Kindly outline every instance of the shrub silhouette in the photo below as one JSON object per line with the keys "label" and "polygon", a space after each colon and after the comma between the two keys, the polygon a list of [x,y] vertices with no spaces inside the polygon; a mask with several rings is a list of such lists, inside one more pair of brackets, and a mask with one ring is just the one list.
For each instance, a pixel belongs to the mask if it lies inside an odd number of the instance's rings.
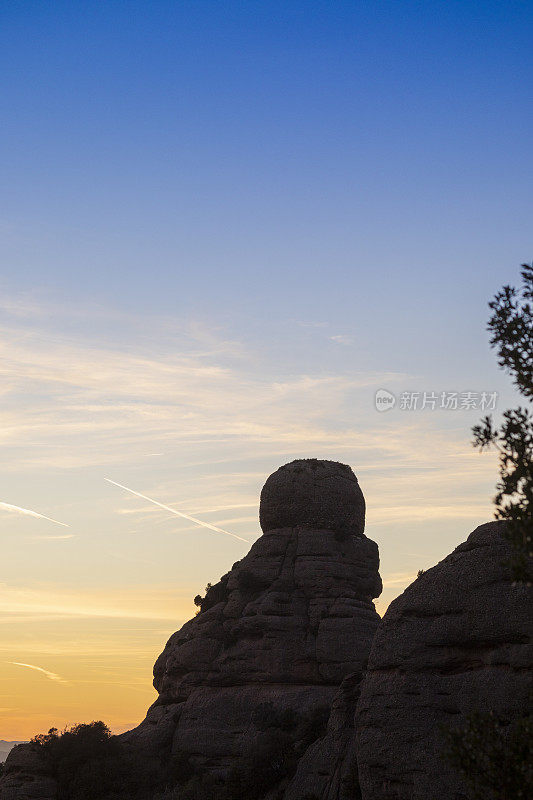
{"label": "shrub silhouette", "polygon": [[228,592],[227,585],[229,578],[229,573],[225,574],[217,584],[213,585],[210,583],[207,584],[205,590],[205,596],[197,595],[192,602],[199,608],[199,613],[209,609],[220,602],[226,601],[228,597]]}
{"label": "shrub silhouette", "polygon": [[58,800],[121,800],[125,797],[132,798],[148,798],[152,789],[161,777],[158,764],[145,761],[141,762],[112,735],[108,727],[101,720],[85,724],[79,724],[60,732],[53,727],[47,734],[40,734],[30,740],[42,748],[43,754],[58,784]]}
{"label": "shrub silhouette", "polygon": [[472,712],[461,727],[443,730],[446,744],[444,753],[446,758],[457,770],[469,788],[471,797],[475,800],[507,800],[511,798],[518,800],[533,797],[533,718],[527,711],[521,716],[510,720],[492,712]]}

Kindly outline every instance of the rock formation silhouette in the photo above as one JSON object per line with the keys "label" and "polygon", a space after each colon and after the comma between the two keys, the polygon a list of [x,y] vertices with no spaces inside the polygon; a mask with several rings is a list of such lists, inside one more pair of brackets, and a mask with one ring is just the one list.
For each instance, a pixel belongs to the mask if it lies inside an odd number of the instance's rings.
{"label": "rock formation silhouette", "polygon": [[294,717],[294,744],[298,746],[298,719],[305,719],[322,708],[327,718],[335,693],[347,674],[362,674],[379,621],[372,600],[381,593],[377,545],[364,536],[365,502],[358,482],[350,467],[334,462],[301,459],[281,467],[267,481],[261,494],[260,517],[263,534],[244,559],[207,592],[200,613],[171,637],[154,667],[154,685],[160,694],[143,723],[122,739],[140,748],[167,748],[190,758],[193,767],[225,778],[232,771],[252,763],[264,730],[264,713],[280,719]]}
{"label": "rock formation silhouette", "polygon": [[[464,800],[469,796],[457,773],[442,759],[442,724],[458,723],[470,710],[489,710],[514,715],[528,702],[532,671],[531,623],[533,612],[531,587],[513,585],[509,568],[510,546],[500,522],[480,526],[441,563],[420,575],[390,606],[381,623],[372,602],[381,592],[377,545],[364,535],[365,500],[351,467],[335,462],[305,459],[286,464],[267,479],[261,495],[260,520],[263,533],[244,558],[205,593],[199,613],[170,638],[154,667],[154,683],[159,695],[140,726],[117,738],[131,761],[144,769],[182,764],[181,783],[194,776],[183,797],[191,800],[417,800],[443,797]],[[40,749],[27,743],[11,751],[0,784],[0,800],[57,800],[57,786]]]}
{"label": "rock formation silhouette", "polygon": [[6,772],[0,779],[0,800],[57,800],[57,784],[51,773],[50,769],[39,747],[31,743],[24,743],[18,745],[11,750],[6,761]]}
{"label": "rock formation silhouette", "polygon": [[470,711],[492,711],[513,718],[529,705],[532,686],[533,647],[532,643],[533,597],[531,587],[513,585],[509,564],[512,553],[509,541],[502,536],[506,523],[495,522],[482,525],[438,565],[424,573],[389,606],[375,637],[355,719],[357,759],[363,800],[427,800],[431,798],[468,798],[465,786],[449,764],[442,759],[443,739],[442,725],[458,725]]}

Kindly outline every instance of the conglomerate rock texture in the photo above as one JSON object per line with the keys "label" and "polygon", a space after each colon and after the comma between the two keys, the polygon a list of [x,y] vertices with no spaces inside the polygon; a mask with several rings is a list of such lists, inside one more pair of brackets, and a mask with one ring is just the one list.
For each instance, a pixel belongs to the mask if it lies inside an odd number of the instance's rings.
{"label": "conglomerate rock texture", "polygon": [[[139,727],[119,737],[141,765],[173,765],[173,756],[202,782],[201,793],[184,796],[230,800],[239,771],[256,781],[251,795],[240,791],[234,796],[268,800],[464,800],[468,795],[456,773],[442,758],[442,725],[458,724],[470,710],[494,710],[512,717],[529,702],[533,661],[532,634],[533,604],[531,587],[513,585],[507,564],[511,553],[501,522],[479,526],[451,555],[419,577],[389,608],[380,625],[372,600],[381,593],[377,546],[364,536],[364,499],[351,468],[336,462],[305,460],[283,466],[267,480],[261,496],[260,520],[264,532],[251,549],[202,599],[200,613],[171,637],[154,667],[154,684],[160,695]],[[37,746],[30,743],[13,748],[0,781],[0,800],[57,800],[57,788]],[[267,755],[289,751],[291,765],[263,790],[259,785],[262,766],[256,757],[262,746]]]}
{"label": "conglomerate rock texture", "polygon": [[443,561],[423,574],[390,605],[375,636],[356,714],[356,749],[362,800],[431,800],[435,798],[466,800],[468,792],[454,771],[442,758],[442,725],[459,725],[466,714],[474,710],[491,710],[512,716],[527,706],[532,686],[533,648],[532,644],[533,596],[531,587],[513,585],[508,565],[511,553],[509,543],[502,536],[504,523],[489,523],[479,527]]}
{"label": "conglomerate rock texture", "polygon": [[379,620],[372,601],[381,591],[377,545],[364,536],[364,498],[351,468],[335,462],[311,460],[287,464],[267,480],[261,499],[260,517],[264,535],[255,542],[247,556],[206,593],[200,613],[171,637],[154,667],[154,684],[160,695],[143,724],[123,737],[125,742],[187,755],[195,767],[223,777],[250,759],[261,733],[257,721],[267,707],[273,716],[291,713],[303,719],[321,709],[329,712],[335,693],[346,675],[363,672]]}
{"label": "conglomerate rock texture", "polygon": [[363,535],[365,526],[365,500],[355,475],[349,466],[336,462],[313,459],[295,460],[281,467],[268,478],[261,493],[260,512],[260,522],[263,531],[297,526],[338,531],[346,530],[352,533]]}
{"label": "conglomerate rock texture", "polygon": [[7,758],[5,772],[0,781],[0,800],[56,800],[57,794],[57,784],[50,774],[48,767],[43,758],[42,753],[38,745],[30,743],[25,743],[17,746],[11,750]]}
{"label": "conglomerate rock texture", "polygon": [[305,797],[321,800],[361,800],[358,778],[355,742],[354,716],[359,693],[362,674],[358,672],[347,676],[343,681],[334,698],[325,736],[321,737],[311,744],[300,759],[295,773],[283,795],[283,800],[300,800]]}

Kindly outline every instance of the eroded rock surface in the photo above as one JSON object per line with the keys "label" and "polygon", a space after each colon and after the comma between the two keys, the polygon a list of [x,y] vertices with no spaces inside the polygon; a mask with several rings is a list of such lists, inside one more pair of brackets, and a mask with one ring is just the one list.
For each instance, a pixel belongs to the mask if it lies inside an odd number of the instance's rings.
{"label": "eroded rock surface", "polygon": [[375,637],[356,715],[356,749],[363,800],[427,800],[432,797],[465,800],[467,792],[455,772],[441,757],[442,743],[441,725],[458,724],[466,713],[476,709],[503,712],[512,716],[528,703],[533,663],[532,634],[533,605],[531,588],[513,586],[507,564],[510,554],[509,544],[502,536],[502,523],[489,523],[479,527],[455,551],[436,566],[421,575],[388,609]]}
{"label": "eroded rock surface", "polygon": [[57,784],[50,774],[48,767],[43,758],[41,750],[38,745],[30,743],[23,743],[12,749],[7,757],[0,785],[0,800],[56,800]]}
{"label": "eroded rock surface", "polygon": [[354,716],[360,689],[361,673],[357,672],[346,677],[343,681],[334,698],[325,736],[320,738],[310,746],[299,760],[296,772],[283,796],[283,800],[300,800],[305,797],[321,800],[360,800],[355,744]]}
{"label": "eroded rock surface", "polygon": [[349,466],[337,462],[313,459],[303,459],[291,462],[281,467],[268,478],[261,493],[260,520],[262,530],[266,531],[289,527],[306,527],[339,531],[347,530],[363,535],[365,524],[365,500],[355,475]]}
{"label": "eroded rock surface", "polygon": [[[321,800],[352,800],[357,797],[355,784],[351,794],[343,794],[347,772],[356,779],[351,748],[354,708],[360,679],[379,620],[372,601],[382,590],[377,545],[364,536],[365,503],[355,475],[347,465],[313,459],[296,461],[281,468],[268,479],[261,495],[260,520],[264,532],[246,556],[206,593],[199,613],[172,636],[154,666],[154,684],[160,695],[139,727],[118,738],[140,764],[159,764],[163,773],[177,761],[200,787],[197,797],[247,797],[246,780],[253,783],[253,797],[271,800],[286,791],[288,800],[320,795]],[[55,800],[55,787],[32,745],[22,745],[9,756],[7,774],[0,781],[0,800]],[[271,765],[287,761],[277,773]],[[233,796],[231,786],[240,787]]]}
{"label": "eroded rock surface", "polygon": [[298,461],[281,468],[267,480],[261,499],[260,519],[264,533],[244,558],[207,593],[201,612],[171,637],[154,668],[154,684],[160,695],[142,725],[122,738],[132,744],[158,740],[159,746],[189,756],[194,766],[224,777],[251,757],[262,732],[257,723],[257,709],[268,708],[276,716],[293,715],[295,726],[318,709],[328,710],[345,675],[363,672],[379,620],[372,601],[381,591],[377,545],[364,536],[364,498],[352,470],[344,464],[312,460]]}

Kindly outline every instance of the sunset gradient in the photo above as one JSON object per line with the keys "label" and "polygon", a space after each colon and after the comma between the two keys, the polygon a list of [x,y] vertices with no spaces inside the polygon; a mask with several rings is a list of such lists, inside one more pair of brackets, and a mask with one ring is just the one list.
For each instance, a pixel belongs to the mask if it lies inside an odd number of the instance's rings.
{"label": "sunset gradient", "polygon": [[[444,557],[479,524],[490,519],[497,472],[494,456],[472,450],[471,428],[482,414],[479,407],[402,409],[401,393],[499,393],[496,414],[516,401],[508,379],[498,368],[485,331],[489,298],[505,283],[518,282],[518,264],[531,258],[531,41],[533,9],[527,2],[412,2],[113,2],[3,2],[0,14],[0,57],[5,124],[0,131],[2,183],[0,310],[0,740],[20,740],[55,727],[101,718],[116,732],[137,724],[154,698],[150,672],[169,635],[196,612],[192,599],[240,560],[259,535],[258,508],[261,485],[279,465],[296,458],[328,458],[352,465],[367,501],[367,535],[379,543],[384,591],[377,603],[379,613],[423,570]],[[395,394],[396,407],[380,414],[373,399],[380,388]]]}

